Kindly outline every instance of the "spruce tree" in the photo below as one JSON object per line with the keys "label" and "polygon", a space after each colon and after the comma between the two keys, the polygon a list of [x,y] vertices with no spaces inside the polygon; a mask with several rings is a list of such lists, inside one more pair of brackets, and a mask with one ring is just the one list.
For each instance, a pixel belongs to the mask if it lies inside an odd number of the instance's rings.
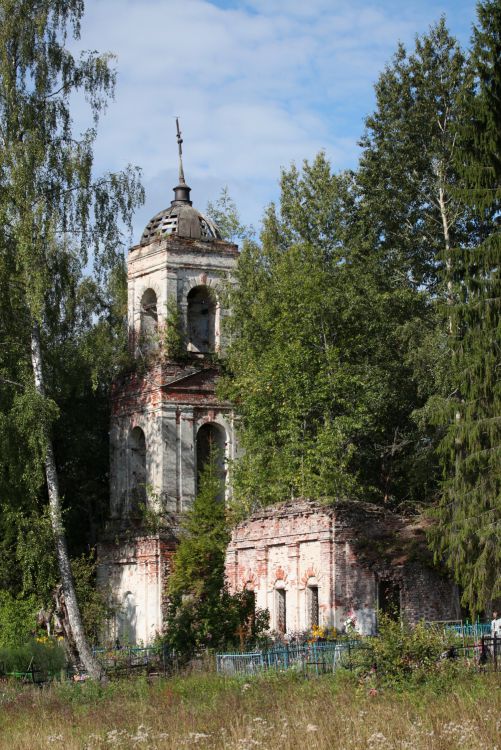
{"label": "spruce tree", "polygon": [[438,556],[443,557],[463,588],[465,604],[477,613],[501,595],[501,234],[499,228],[499,214],[501,206],[501,5],[497,0],[487,0],[477,6],[478,25],[474,30],[470,63],[474,80],[474,90],[465,99],[465,116],[458,140],[461,145],[456,161],[461,179],[456,194],[487,228],[482,242],[473,248],[457,248],[451,270],[454,284],[458,290],[452,310],[446,312],[452,319],[451,334],[453,392],[437,415],[448,421],[440,452],[445,475],[440,502],[436,511],[437,524],[432,531],[432,542]]}

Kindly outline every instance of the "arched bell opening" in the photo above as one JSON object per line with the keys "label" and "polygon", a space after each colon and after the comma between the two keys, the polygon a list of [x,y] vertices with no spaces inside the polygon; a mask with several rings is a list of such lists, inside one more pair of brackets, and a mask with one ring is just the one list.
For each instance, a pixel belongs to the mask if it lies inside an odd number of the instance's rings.
{"label": "arched bell opening", "polygon": [[157,296],[153,289],[149,288],[142,294],[140,305],[140,331],[141,339],[149,343],[153,343],[158,330],[158,321]]}
{"label": "arched bell opening", "polygon": [[188,350],[197,353],[211,353],[215,351],[216,347],[216,319],[217,301],[214,293],[208,286],[197,286],[190,291],[187,298],[188,334]]}
{"label": "arched bell opening", "polygon": [[226,473],[225,465],[226,443],[226,433],[223,427],[215,423],[211,422],[202,425],[197,432],[196,443],[196,461],[197,483],[197,492],[200,486],[200,479],[204,468],[208,462],[212,460],[215,464],[216,469],[221,485],[221,490],[219,494],[219,499],[224,502]]}

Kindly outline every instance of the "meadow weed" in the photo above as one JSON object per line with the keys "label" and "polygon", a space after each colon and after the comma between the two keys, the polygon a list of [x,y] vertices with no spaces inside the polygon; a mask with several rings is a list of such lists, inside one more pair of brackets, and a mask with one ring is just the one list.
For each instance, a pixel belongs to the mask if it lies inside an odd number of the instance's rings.
{"label": "meadow weed", "polygon": [[106,685],[69,683],[43,688],[2,683],[0,687],[0,749],[39,750],[46,748],[100,750],[105,748],[175,750],[186,747],[214,750],[293,750],[305,746],[310,750],[450,750],[467,746],[471,750],[501,747],[501,682],[498,674],[465,673],[443,683],[440,690],[436,684],[412,685],[410,689],[379,686],[375,692],[354,674],[340,671],[333,675],[306,678],[296,674],[270,673],[256,677],[223,677],[216,674],[195,674],[150,682],[143,678],[111,682]]}

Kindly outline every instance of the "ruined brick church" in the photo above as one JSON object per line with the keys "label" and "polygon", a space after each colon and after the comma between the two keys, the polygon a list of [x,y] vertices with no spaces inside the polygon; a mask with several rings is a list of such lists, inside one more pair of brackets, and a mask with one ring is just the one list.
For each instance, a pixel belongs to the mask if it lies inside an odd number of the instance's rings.
{"label": "ruined brick church", "polygon": [[[98,583],[109,595],[118,613],[108,635],[109,640],[149,644],[162,629],[166,600],[166,587],[178,533],[180,515],[190,507],[196,493],[198,477],[212,443],[218,446],[228,495],[231,491],[227,467],[238,455],[234,407],[218,399],[215,388],[218,372],[215,355],[224,356],[223,310],[220,291],[223,280],[231,280],[238,260],[238,246],[223,240],[216,225],[193,207],[183,171],[180,133],[178,129],[179,179],[170,206],[153,217],[128,256],[128,321],[131,345],[139,366],[123,377],[113,387],[110,437],[111,519],[98,547]],[[234,529],[227,553],[227,579],[230,590],[252,589],[257,607],[269,609],[272,629],[287,634],[322,624],[342,628],[348,623],[364,634],[375,632],[378,610],[395,606],[412,621],[454,619],[460,615],[456,587],[438,574],[424,557],[423,529],[412,527],[401,518],[369,504],[343,501],[326,507],[311,501],[299,500],[260,510]],[[166,356],[168,331],[175,326],[180,356]]]}

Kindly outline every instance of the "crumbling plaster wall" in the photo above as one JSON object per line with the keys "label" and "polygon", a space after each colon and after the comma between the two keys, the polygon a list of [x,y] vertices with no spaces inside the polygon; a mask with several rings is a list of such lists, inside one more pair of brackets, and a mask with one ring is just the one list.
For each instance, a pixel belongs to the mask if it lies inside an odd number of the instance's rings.
{"label": "crumbling plaster wall", "polygon": [[221,322],[226,313],[221,307],[218,296],[218,290],[223,279],[230,279],[236,267],[238,251],[235,245],[217,241],[209,243],[170,237],[170,238],[153,242],[146,246],[136,246],[131,249],[128,259],[128,327],[137,342],[140,333],[141,299],[146,289],[151,289],[155,292],[157,299],[158,326],[161,331],[166,324],[168,300],[176,302],[180,313],[181,328],[187,344],[188,324],[188,293],[197,286],[206,286],[214,291],[217,301],[215,327],[215,337],[216,351],[224,351],[224,342],[221,330]]}
{"label": "crumbling plaster wall", "polygon": [[112,540],[102,541],[98,546],[99,565],[97,572],[97,584],[102,591],[109,592],[111,601],[117,610],[115,619],[111,624],[105,640],[112,643],[118,638],[122,644],[129,640],[130,645],[151,643],[162,628],[165,603],[165,587],[174,551],[174,541],[155,536],[140,536],[136,538],[132,537],[118,542]]}
{"label": "crumbling plaster wall", "polygon": [[209,422],[219,425],[225,433],[225,459],[228,465],[235,459],[237,451],[233,411],[231,407],[218,401],[214,393],[217,371],[208,369],[203,370],[171,364],[164,366],[159,364],[143,376],[133,375],[118,385],[113,396],[113,407],[110,431],[110,477],[112,518],[120,518],[130,510],[130,453],[128,439],[132,429],[138,425],[144,431],[146,446],[146,476],[151,509],[158,511],[180,512],[189,508],[195,496],[197,471],[196,436],[201,426]]}

